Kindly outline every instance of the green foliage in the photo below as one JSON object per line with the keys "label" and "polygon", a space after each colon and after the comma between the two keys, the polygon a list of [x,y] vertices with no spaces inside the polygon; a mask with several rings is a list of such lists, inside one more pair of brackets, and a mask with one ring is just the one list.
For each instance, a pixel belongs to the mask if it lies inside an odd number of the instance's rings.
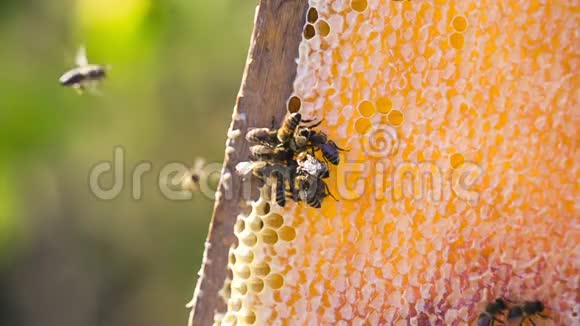
{"label": "green foliage", "polygon": [[[51,261],[51,255],[68,257],[71,270],[81,271],[87,287],[69,281],[66,285],[85,296],[98,298],[107,279],[137,278],[132,288],[118,287],[120,304],[94,316],[106,319],[108,325],[185,325],[188,314],[183,305],[190,299],[202,254],[213,201],[198,194],[190,201],[169,201],[158,190],[159,172],[167,162],[180,162],[191,165],[196,157],[203,157],[209,162],[222,162],[226,134],[245,62],[253,21],[255,3],[226,0],[203,1],[103,0],[33,1],[34,5],[24,6],[13,0],[0,2],[0,37],[4,45],[0,55],[0,226],[0,251],[3,257],[13,257],[8,268],[0,263],[0,273],[21,273],[31,279],[23,279],[19,295],[4,291],[3,299],[13,303],[31,324],[43,318],[43,309],[31,310],[17,298],[34,301],[33,277],[50,283],[52,267],[31,255],[39,248],[46,248],[45,261]],[[80,95],[58,84],[59,75],[74,66],[75,51],[82,44],[86,45],[89,62],[112,65],[108,76],[101,88],[102,96]],[[118,197],[110,201],[100,200],[90,193],[87,181],[91,167],[102,161],[111,161],[114,146],[122,146],[126,154],[125,187]],[[142,199],[131,199],[131,170],[141,161],[152,162],[152,171],[143,176]],[[67,311],[87,311],[81,300],[74,300],[79,307],[59,307]]]}

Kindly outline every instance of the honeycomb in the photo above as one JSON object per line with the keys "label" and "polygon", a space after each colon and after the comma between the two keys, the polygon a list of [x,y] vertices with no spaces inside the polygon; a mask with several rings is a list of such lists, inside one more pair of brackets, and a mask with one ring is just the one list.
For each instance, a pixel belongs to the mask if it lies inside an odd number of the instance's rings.
{"label": "honeycomb", "polygon": [[280,209],[265,190],[248,215],[239,216],[234,230],[239,243],[231,248],[228,267],[232,272],[223,292],[228,311],[216,317],[216,325],[458,325],[473,324],[487,303],[500,296],[514,301],[541,300],[547,306],[548,324],[579,325],[580,308],[580,163],[580,113],[580,3],[576,1],[454,1],[323,0],[309,2],[292,98],[288,102],[289,112],[299,111],[307,118],[324,118],[321,128],[340,146],[349,150],[341,153],[341,165],[331,168],[330,188],[340,201],[325,199],[320,210],[291,202]]}

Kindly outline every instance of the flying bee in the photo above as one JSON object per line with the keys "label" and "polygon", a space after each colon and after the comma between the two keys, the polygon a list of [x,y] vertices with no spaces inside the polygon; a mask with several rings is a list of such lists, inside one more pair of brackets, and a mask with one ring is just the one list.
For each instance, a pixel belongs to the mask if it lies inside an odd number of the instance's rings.
{"label": "flying bee", "polygon": [[527,301],[522,305],[514,306],[510,308],[507,317],[508,321],[515,320],[513,319],[521,318],[519,325],[521,326],[524,324],[525,320],[529,320],[530,323],[535,326],[536,325],[533,319],[534,316],[537,316],[543,319],[550,319],[550,317],[542,313],[545,308],[544,304],[540,301]]}
{"label": "flying bee", "polygon": [[182,190],[190,192],[195,192],[199,191],[200,183],[200,175],[193,171],[187,171],[183,176],[180,183],[181,185]]}
{"label": "flying bee", "polygon": [[[297,112],[291,114],[285,118],[283,122],[281,127],[277,130],[277,137],[280,144],[279,146],[285,145],[292,140],[296,130],[301,123],[310,123],[315,120],[302,120],[302,115]],[[319,125],[323,121],[321,120],[309,126],[309,128],[313,128]]]}
{"label": "flying bee", "polygon": [[301,152],[297,155],[296,160],[298,165],[297,170],[297,174],[302,174],[307,173],[319,178],[329,178],[329,172],[328,168],[325,164],[306,152]]}
{"label": "flying bee", "polygon": [[503,299],[498,298],[493,302],[487,304],[484,311],[479,314],[477,321],[477,326],[493,326],[496,322],[504,324],[502,323],[504,322],[497,318],[497,316],[503,313],[507,309],[507,305]]}
{"label": "flying bee", "polygon": [[322,151],[323,157],[331,163],[335,165],[338,165],[340,161],[339,151],[343,151],[345,150],[337,146],[335,142],[329,139],[325,133],[321,132],[317,132],[311,131],[311,134],[309,140],[312,145],[318,148]]}
{"label": "flying bee", "polygon": [[276,147],[279,143],[277,135],[277,130],[273,130],[266,128],[256,128],[248,131],[246,135],[246,140],[250,142],[256,143],[272,147]]}
{"label": "flying bee", "polygon": [[252,160],[257,161],[266,161],[276,163],[287,163],[293,159],[293,154],[290,150],[280,147],[276,147],[274,148],[263,145],[255,145],[250,147],[250,153]]}
{"label": "flying bee", "polygon": [[64,86],[75,88],[81,95],[83,91],[90,87],[91,91],[96,91],[95,87],[97,83],[105,79],[107,74],[107,66],[96,64],[89,64],[87,59],[85,47],[81,46],[78,51],[76,57],[75,62],[77,66],[64,73],[59,79],[59,83]]}
{"label": "flying bee", "polygon": [[203,170],[205,164],[205,160],[201,158],[197,158],[194,163],[193,167],[184,172],[179,181],[182,190],[188,192],[192,192],[192,193],[200,191],[200,183],[202,180],[202,176],[205,177]]}

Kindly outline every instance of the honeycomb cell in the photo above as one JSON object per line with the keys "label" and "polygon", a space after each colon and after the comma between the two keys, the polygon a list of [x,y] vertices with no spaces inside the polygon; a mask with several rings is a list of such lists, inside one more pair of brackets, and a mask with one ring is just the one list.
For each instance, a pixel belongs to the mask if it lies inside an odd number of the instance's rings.
{"label": "honeycomb cell", "polygon": [[284,284],[284,278],[279,274],[273,274],[269,276],[268,276],[266,280],[266,282],[270,288],[274,289],[274,290],[282,288],[282,287]]}
{"label": "honeycomb cell", "polygon": [[260,262],[262,263],[257,263],[252,266],[252,270],[255,276],[263,278],[269,274],[271,270],[270,265],[264,262]]}
{"label": "honeycomb cell", "polygon": [[264,282],[262,279],[258,278],[252,278],[248,283],[248,288],[252,291],[256,293],[261,293],[264,288]]}
{"label": "honeycomb cell", "polygon": [[242,233],[244,231],[245,227],[245,221],[242,219],[238,219],[236,222],[234,229],[234,231],[238,234]]}
{"label": "honeycomb cell", "polygon": [[467,28],[467,21],[465,17],[461,16],[455,16],[452,21],[452,25],[454,29],[458,32],[464,32]]}
{"label": "honeycomb cell", "polygon": [[264,225],[263,219],[257,216],[254,216],[248,226],[251,231],[258,232],[262,230]]}
{"label": "honeycomb cell", "polygon": [[450,164],[453,168],[457,168],[463,164],[465,160],[464,161],[464,156],[460,153],[455,153],[450,156]]}
{"label": "honeycomb cell", "polygon": [[371,121],[367,118],[359,118],[355,123],[355,127],[356,131],[360,134],[365,134],[369,131],[370,131],[372,125]]}
{"label": "honeycomb cell", "polygon": [[295,239],[296,237],[296,232],[294,228],[289,226],[284,226],[278,231],[280,239],[284,240],[285,241],[291,241]]}
{"label": "honeycomb cell", "polygon": [[376,103],[377,111],[380,113],[385,114],[389,112],[392,108],[392,101],[390,98],[386,97],[379,97],[378,99],[377,97]]}
{"label": "honeycomb cell", "polygon": [[404,117],[402,112],[398,110],[391,110],[388,115],[388,120],[390,124],[397,126],[401,125],[403,123]]}
{"label": "honeycomb cell", "polygon": [[229,262],[229,264],[234,265],[236,262],[236,257],[233,251],[233,250],[230,249],[228,258]]}
{"label": "honeycomb cell", "polygon": [[246,246],[253,247],[257,242],[257,238],[255,234],[253,233],[249,233],[242,237],[242,243],[246,245]]}
{"label": "honeycomb cell", "polygon": [[256,214],[262,216],[266,215],[270,212],[271,206],[270,208],[270,203],[267,201],[263,201],[258,205],[256,207]]}
{"label": "honeycomb cell", "polygon": [[237,276],[243,279],[247,279],[250,277],[251,273],[251,272],[250,268],[246,265],[241,265],[236,268],[234,272],[235,274],[235,276]]}
{"label": "honeycomb cell", "polygon": [[464,44],[464,37],[462,33],[459,33],[455,32],[450,35],[449,40],[451,46],[456,49],[460,49],[463,48]]}
{"label": "honeycomb cell", "polygon": [[241,310],[242,306],[242,301],[238,298],[230,298],[228,301],[228,310],[233,312],[237,312]]}
{"label": "honeycomb cell", "polygon": [[314,25],[310,24],[307,24],[304,29],[304,38],[308,40],[308,39],[312,39],[316,34],[315,28]]}
{"label": "honeycomb cell", "polygon": [[238,260],[243,263],[249,264],[250,263],[254,260],[254,253],[250,250],[246,250],[242,252],[241,252],[236,255]]}
{"label": "honeycomb cell", "polygon": [[367,9],[368,5],[367,0],[351,0],[351,4],[350,5],[352,9],[357,11],[362,12]]}
{"label": "honeycomb cell", "polygon": [[316,8],[312,7],[310,7],[307,14],[307,22],[313,24],[318,20],[318,12]]}
{"label": "honeycomb cell", "polygon": [[232,291],[231,282],[230,280],[226,280],[224,284],[223,293],[223,295],[225,299],[229,299],[231,296]]}
{"label": "honeycomb cell", "polygon": [[255,323],[256,321],[256,315],[253,311],[245,310],[239,314],[239,318],[242,323],[245,324],[251,325]]}
{"label": "honeycomb cell", "polygon": [[359,103],[358,108],[360,114],[365,117],[369,117],[375,114],[375,107],[373,103],[369,101],[366,100]]}
{"label": "honeycomb cell", "polygon": [[237,323],[237,317],[232,314],[226,314],[222,321],[222,324],[229,325],[236,325]]}
{"label": "honeycomb cell", "polygon": [[283,224],[284,223],[284,219],[282,215],[275,213],[271,213],[263,218],[263,220],[266,226],[276,229],[280,228]]}
{"label": "honeycomb cell", "polygon": [[246,295],[248,290],[247,287],[247,285],[243,282],[239,282],[237,285],[233,286],[232,285],[232,290],[233,290],[239,294],[242,295]]}
{"label": "honeycomb cell", "polygon": [[271,229],[268,228],[261,231],[260,234],[262,241],[267,244],[272,245],[278,242],[278,234],[272,229]]}
{"label": "honeycomb cell", "polygon": [[319,34],[324,37],[328,36],[329,35],[331,30],[330,26],[326,21],[322,20],[319,20],[316,25],[318,33]]}
{"label": "honeycomb cell", "polygon": [[288,112],[293,113],[295,113],[299,111],[301,107],[301,100],[300,98],[296,96],[292,96],[288,101],[287,108]]}

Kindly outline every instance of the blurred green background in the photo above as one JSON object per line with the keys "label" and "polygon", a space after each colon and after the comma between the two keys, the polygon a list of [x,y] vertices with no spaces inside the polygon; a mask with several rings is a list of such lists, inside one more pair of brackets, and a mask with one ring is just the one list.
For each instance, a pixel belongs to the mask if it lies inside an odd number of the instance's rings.
{"label": "blurred green background", "polygon": [[[0,325],[141,325],[185,325],[189,314],[185,305],[192,297],[214,201],[198,194],[188,201],[172,201],[165,198],[158,187],[159,172],[166,163],[177,162],[192,165],[196,157],[203,157],[208,162],[222,162],[227,130],[243,70],[253,23],[255,1],[217,0],[208,1],[174,0],[0,0],[0,251]],[[111,64],[112,70],[100,89],[104,96],[78,95],[75,91],[58,85],[58,76],[74,66],[75,52],[82,43],[86,45],[89,63]],[[125,151],[124,188],[114,200],[100,200],[89,191],[88,180],[90,168],[100,161],[113,161],[113,149],[120,145]],[[141,200],[132,199],[132,170],[141,161],[152,162],[152,171],[144,175]],[[101,181],[104,188],[111,185],[111,175]]]}

